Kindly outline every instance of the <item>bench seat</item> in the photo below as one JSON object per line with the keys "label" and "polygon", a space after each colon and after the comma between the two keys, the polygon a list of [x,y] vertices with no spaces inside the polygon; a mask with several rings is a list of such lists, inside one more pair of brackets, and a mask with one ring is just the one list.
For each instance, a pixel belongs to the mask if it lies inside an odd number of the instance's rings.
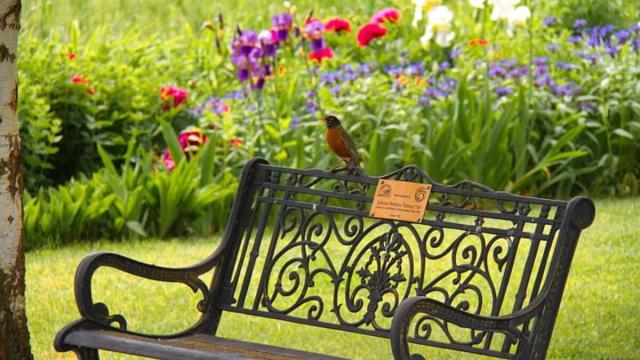
{"label": "bench seat", "polygon": [[169,360],[243,360],[247,359],[268,360],[282,359],[287,360],[299,359],[320,360],[337,360],[342,358],[297,350],[290,349],[200,334],[187,336],[179,338],[155,338],[131,334],[113,330],[97,330],[79,329],[67,334],[65,340],[66,344],[84,348],[91,348]]}

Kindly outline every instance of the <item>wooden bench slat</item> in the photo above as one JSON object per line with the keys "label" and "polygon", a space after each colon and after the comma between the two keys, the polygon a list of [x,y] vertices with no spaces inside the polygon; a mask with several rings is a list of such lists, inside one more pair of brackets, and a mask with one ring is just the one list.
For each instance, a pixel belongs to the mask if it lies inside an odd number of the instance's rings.
{"label": "wooden bench slat", "polygon": [[182,360],[186,359],[199,360],[245,360],[249,359],[264,360],[288,359],[331,360],[337,360],[342,358],[302,351],[217,337],[201,334],[172,339],[162,338],[153,338],[107,330],[78,330],[69,334],[66,339],[66,343],[76,346],[131,354],[169,360]]}

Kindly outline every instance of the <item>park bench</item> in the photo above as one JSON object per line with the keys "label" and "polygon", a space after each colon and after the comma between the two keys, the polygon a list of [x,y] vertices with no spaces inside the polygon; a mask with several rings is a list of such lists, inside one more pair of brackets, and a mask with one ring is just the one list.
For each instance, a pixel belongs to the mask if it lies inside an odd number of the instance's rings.
{"label": "park bench", "polygon": [[[167,268],[145,264],[113,253],[101,252],[91,254],[80,263],[75,276],[75,297],[81,318],[63,328],[55,338],[56,351],[73,351],[82,359],[98,359],[98,349],[164,359],[333,359],[337,357],[259,343],[215,336],[225,312],[265,318],[273,322],[284,321],[335,330],[331,341],[341,342],[340,331],[387,338],[395,359],[418,359],[432,346],[510,359],[545,359],[575,249],[581,231],[591,225],[596,211],[591,200],[581,196],[568,201],[544,199],[499,192],[468,180],[451,186],[437,183],[415,166],[408,166],[382,177],[356,176],[346,171],[301,170],[270,165],[263,159],[253,159],[245,165],[223,239],[208,258],[188,268]],[[200,319],[190,328],[170,336],[145,335],[128,329],[123,315],[111,314],[105,304],[92,302],[92,277],[99,267],[110,267],[145,279],[186,284],[203,299],[196,304]],[[387,179],[432,185],[424,218],[415,222],[370,217],[369,211],[378,182]],[[204,274],[213,274],[209,285],[200,278]]]}

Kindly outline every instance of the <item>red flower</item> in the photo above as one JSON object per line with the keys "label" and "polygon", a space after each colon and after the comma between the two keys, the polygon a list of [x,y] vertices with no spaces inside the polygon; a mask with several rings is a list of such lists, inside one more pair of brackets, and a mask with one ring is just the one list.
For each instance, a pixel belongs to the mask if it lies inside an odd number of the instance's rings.
{"label": "red flower", "polygon": [[476,39],[474,39],[469,41],[468,44],[469,47],[477,47],[475,46],[483,47],[488,45],[489,44],[488,40],[480,38]]}
{"label": "red flower", "polygon": [[175,162],[171,154],[168,149],[164,149],[161,159],[164,165],[165,169],[169,172],[171,172],[175,167]]}
{"label": "red flower", "polygon": [[233,147],[242,147],[244,143],[244,140],[241,138],[231,138],[229,141],[230,145]]}
{"label": "red flower", "polygon": [[385,22],[389,22],[396,23],[400,18],[400,13],[398,9],[392,8],[386,8],[381,10],[374,15],[371,20],[372,23],[376,23],[380,24]]}
{"label": "red flower", "polygon": [[347,20],[340,18],[334,18],[329,20],[328,20],[326,24],[325,25],[325,31],[328,32],[334,32],[338,33],[343,32],[351,32],[351,24]]}
{"label": "red flower", "polygon": [[173,102],[172,107],[176,108],[186,101],[188,97],[188,94],[186,90],[178,87],[172,86],[164,86],[160,88],[160,98],[164,104],[163,105],[163,111],[167,111],[170,107],[170,101],[172,98]]}
{"label": "red flower", "polygon": [[73,84],[84,85],[88,84],[89,82],[84,76],[80,75],[74,75],[70,80]]}
{"label": "red flower", "polygon": [[318,63],[322,63],[323,59],[329,59],[333,58],[333,52],[330,48],[326,47],[321,49],[320,50],[309,53],[308,58],[310,60],[317,61]]}
{"label": "red flower", "polygon": [[77,56],[77,54],[73,53],[69,53],[68,55],[67,53],[67,58],[70,60],[74,60]]}
{"label": "red flower", "polygon": [[181,147],[183,151],[188,157],[196,153],[198,149],[204,145],[207,141],[207,137],[205,133],[200,129],[196,127],[189,127],[181,132],[178,139]]}
{"label": "red flower", "polygon": [[357,42],[360,47],[365,47],[374,39],[382,37],[386,35],[387,30],[383,27],[377,23],[368,23],[359,29],[357,36]]}

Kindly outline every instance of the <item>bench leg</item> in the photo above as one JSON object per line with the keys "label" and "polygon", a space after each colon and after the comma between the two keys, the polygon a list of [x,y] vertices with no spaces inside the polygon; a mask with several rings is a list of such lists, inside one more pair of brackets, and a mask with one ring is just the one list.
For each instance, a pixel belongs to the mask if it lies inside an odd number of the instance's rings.
{"label": "bench leg", "polygon": [[98,350],[94,349],[86,348],[80,348],[77,350],[75,350],[78,360],[99,360]]}

